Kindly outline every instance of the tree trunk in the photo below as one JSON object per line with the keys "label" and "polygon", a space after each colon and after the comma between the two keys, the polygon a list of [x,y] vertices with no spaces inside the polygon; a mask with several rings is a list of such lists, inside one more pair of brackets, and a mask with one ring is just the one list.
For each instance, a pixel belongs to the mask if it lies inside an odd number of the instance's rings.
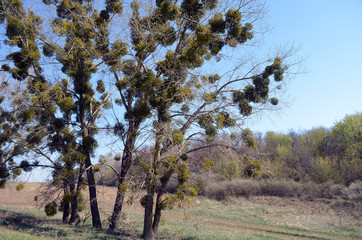
{"label": "tree trunk", "polygon": [[70,211],[70,203],[68,202],[63,202],[63,213],[62,222],[65,224],[67,224],[69,219]]}
{"label": "tree trunk", "polygon": [[157,196],[156,202],[155,215],[154,213],[153,228],[154,234],[157,235],[159,223],[160,223],[161,217],[162,208],[161,205],[162,201],[163,193],[158,193]]}
{"label": "tree trunk", "polygon": [[[70,210],[70,203],[68,201],[64,201],[64,200],[63,198],[62,205],[63,203],[62,209],[63,207],[63,211],[62,222],[65,224],[67,224],[69,220]],[[64,195],[70,194],[69,193],[67,184],[65,184],[64,189]]]}
{"label": "tree trunk", "polygon": [[86,157],[85,162],[86,172],[88,185],[89,195],[90,206],[92,218],[92,224],[93,228],[102,229],[100,216],[98,207],[97,198],[95,179],[90,156],[92,151],[93,151],[93,147],[91,143],[89,138],[93,138],[92,137],[89,132],[89,130],[86,121],[84,103],[85,102],[84,97],[84,93],[80,95],[79,101],[80,103],[79,111],[79,115],[81,124],[82,140],[83,141],[82,146],[83,153]]}
{"label": "tree trunk", "polygon": [[146,181],[147,190],[147,194],[145,198],[145,202],[144,205],[145,209],[144,220],[143,238],[147,240],[151,240],[155,239],[155,233],[153,227],[153,209],[154,205],[155,185],[156,183],[154,179],[155,179],[157,165],[160,161],[161,157],[161,145],[162,131],[158,131],[156,134],[155,151],[152,162],[151,171],[148,173],[149,175]]}
{"label": "tree trunk", "polygon": [[123,206],[124,196],[125,198],[125,192],[120,190],[119,186],[124,183],[124,179],[119,178],[119,184],[117,190],[116,200],[115,202],[113,211],[110,224],[108,230],[108,232],[112,232],[117,229],[118,229],[119,220]]}
{"label": "tree trunk", "polygon": [[[132,161],[128,161],[122,161],[122,165],[121,175],[119,178],[116,200],[115,202],[113,211],[110,224],[108,230],[108,232],[112,232],[118,228],[119,222],[120,217],[123,206],[124,198],[126,193],[127,192],[121,189],[123,189],[121,186],[126,183],[125,182],[127,172],[130,166]],[[128,162],[127,166],[123,166],[124,164],[123,165],[124,162]]]}
{"label": "tree trunk", "polygon": [[155,238],[155,233],[153,227],[152,220],[153,222],[153,215],[154,195],[154,191],[152,188],[152,186],[148,186],[149,189],[148,190],[145,200],[145,205],[144,224],[143,235],[142,237],[147,240],[154,240]]}
{"label": "tree trunk", "polygon": [[78,180],[77,187],[78,188],[75,188],[75,184],[74,182],[70,184],[70,193],[72,194],[71,207],[71,216],[69,222],[69,224],[73,224],[77,226],[80,222],[79,210],[78,197],[78,196],[80,192],[82,181],[83,183],[82,170],[83,166],[81,165],[80,167]]}
{"label": "tree trunk", "polygon": [[128,134],[125,146],[123,153],[121,171],[119,178],[116,199],[112,215],[110,224],[107,232],[112,232],[118,228],[119,220],[123,206],[124,198],[126,193],[122,187],[123,184],[125,184],[128,171],[133,161],[133,156],[132,156],[137,135],[138,130],[141,122],[130,120],[129,123],[129,134]]}
{"label": "tree trunk", "polygon": [[[124,199],[126,191],[122,190],[121,185],[122,185],[126,182],[125,181],[126,174],[129,168],[129,166],[128,166],[127,170],[125,169],[123,169],[123,162],[122,160],[122,165],[121,176],[119,177],[119,181],[117,190],[117,194],[115,203],[111,219],[110,226],[109,224],[108,232],[112,232],[117,229],[119,224],[119,220],[123,206]],[[129,165],[132,163],[130,161]]]}
{"label": "tree trunk", "polygon": [[166,191],[166,187],[174,171],[174,170],[171,166],[171,168],[167,170],[162,178],[161,182],[161,186],[158,190],[157,194],[156,205],[153,223],[153,229],[156,236],[157,234],[157,233],[159,225],[161,218],[162,208],[162,204],[163,196]]}
{"label": "tree trunk", "polygon": [[92,224],[93,228],[102,229],[97,199],[96,186],[94,174],[90,158],[90,156],[89,151],[87,154],[85,163],[87,176],[88,185],[90,202],[90,206],[92,218]]}

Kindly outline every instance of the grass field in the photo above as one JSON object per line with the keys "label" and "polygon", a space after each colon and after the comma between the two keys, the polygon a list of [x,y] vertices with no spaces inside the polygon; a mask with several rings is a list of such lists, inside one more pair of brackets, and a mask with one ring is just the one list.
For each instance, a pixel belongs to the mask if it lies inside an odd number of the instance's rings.
{"label": "grass field", "polygon": [[[362,224],[357,214],[353,214],[353,209],[345,208],[337,209],[333,207],[340,200],[320,199],[312,201],[303,201],[291,198],[265,197],[252,197],[248,198],[231,198],[221,202],[204,198],[194,198],[189,206],[183,209],[166,210],[159,232],[159,239],[273,239],[362,239]],[[18,192],[15,189],[15,183],[10,183],[5,188],[0,190],[0,239],[121,239],[139,239],[142,232],[143,209],[139,204],[127,205],[122,216],[120,232],[116,235],[109,235],[102,231],[92,230],[90,226],[89,209],[82,212],[83,220],[79,228],[61,224],[61,214],[59,213],[53,217],[46,217],[39,202],[34,201],[36,191],[41,187],[39,183],[27,183],[24,189]],[[111,213],[116,189],[108,187],[99,187],[99,198],[104,229],[107,225],[106,220]]]}

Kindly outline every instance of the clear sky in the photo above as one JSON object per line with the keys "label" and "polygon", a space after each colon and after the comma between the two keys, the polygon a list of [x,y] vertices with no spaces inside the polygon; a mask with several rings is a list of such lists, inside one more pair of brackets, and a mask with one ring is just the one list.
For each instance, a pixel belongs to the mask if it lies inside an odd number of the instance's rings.
{"label": "clear sky", "polygon": [[310,129],[321,126],[330,127],[337,121],[342,120],[346,114],[352,114],[362,109],[362,0],[305,0],[301,1],[279,0],[267,0],[270,13],[267,21],[272,29],[265,37],[265,44],[271,47],[283,43],[291,43],[300,48],[298,55],[306,58],[303,64],[306,72],[300,75],[294,76],[290,81],[287,93],[291,99],[289,106],[278,113],[271,113],[261,119],[253,121],[249,126],[252,130],[264,132],[269,130],[286,132],[291,129],[297,131]]}

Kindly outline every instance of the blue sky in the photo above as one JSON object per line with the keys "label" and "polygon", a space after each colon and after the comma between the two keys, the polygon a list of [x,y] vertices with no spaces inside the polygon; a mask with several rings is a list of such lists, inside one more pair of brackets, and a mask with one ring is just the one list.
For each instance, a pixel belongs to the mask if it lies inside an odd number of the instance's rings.
{"label": "blue sky", "polygon": [[316,0],[293,1],[287,0],[269,0],[267,3],[270,11],[267,21],[272,30],[266,34],[264,40],[267,47],[272,47],[282,43],[294,43],[299,49],[298,56],[306,58],[303,64],[305,73],[291,77],[287,93],[290,97],[289,106],[276,113],[269,113],[267,117],[255,120],[247,126],[256,131],[265,132],[270,130],[286,132],[292,129],[296,131],[310,129],[321,126],[330,127],[337,121],[342,120],[346,114],[352,114],[362,109],[362,0]]}

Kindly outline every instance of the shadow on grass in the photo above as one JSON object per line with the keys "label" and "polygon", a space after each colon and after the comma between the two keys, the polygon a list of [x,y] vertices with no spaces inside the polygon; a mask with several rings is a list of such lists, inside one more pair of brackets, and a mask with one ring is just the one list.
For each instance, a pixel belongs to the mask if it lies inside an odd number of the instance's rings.
{"label": "shadow on grass", "polygon": [[[24,232],[36,233],[36,235],[47,232],[58,232],[59,229],[47,226],[48,225],[61,224],[61,220],[47,219],[32,216],[29,214],[19,213],[11,211],[4,210],[0,210],[0,225],[11,229],[19,231]],[[58,233],[62,236],[62,230]]]}
{"label": "shadow on grass", "polygon": [[91,229],[91,226],[84,226],[76,227],[69,225],[63,224],[60,219],[54,219],[43,217],[36,217],[29,214],[5,210],[0,209],[0,226],[6,227],[6,228],[20,232],[27,233],[35,236],[50,237],[60,238],[83,239],[140,239],[137,235],[122,231],[117,233],[107,234],[105,230],[99,230]]}

